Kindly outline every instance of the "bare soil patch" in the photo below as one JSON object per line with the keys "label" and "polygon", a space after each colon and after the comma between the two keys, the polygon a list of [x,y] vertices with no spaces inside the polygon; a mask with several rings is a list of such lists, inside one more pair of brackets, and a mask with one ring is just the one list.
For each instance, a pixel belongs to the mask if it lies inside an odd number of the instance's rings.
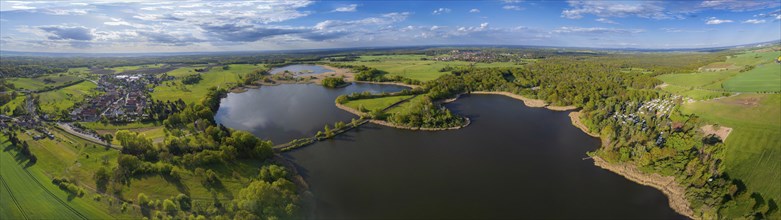
{"label": "bare soil patch", "polygon": [[715,135],[719,137],[722,141],[725,141],[733,129],[728,127],[720,126],[717,130],[715,125],[706,125],[701,127],[701,129],[706,136],[709,135]]}

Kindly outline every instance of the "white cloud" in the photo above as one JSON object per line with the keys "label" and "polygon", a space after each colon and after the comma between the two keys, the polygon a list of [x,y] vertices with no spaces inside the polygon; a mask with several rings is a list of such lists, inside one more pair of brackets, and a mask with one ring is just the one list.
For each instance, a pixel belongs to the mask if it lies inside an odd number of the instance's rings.
{"label": "white cloud", "polygon": [[775,0],[707,0],[702,2],[699,6],[700,8],[713,9],[723,10],[738,11],[738,12],[745,11],[751,11],[763,9],[774,8],[781,6],[781,1]]}
{"label": "white cloud", "polygon": [[474,8],[470,10],[469,13],[480,13],[480,10],[476,8]]}
{"label": "white cloud", "polygon": [[580,33],[603,34],[613,33],[618,34],[632,34],[645,32],[645,30],[639,29],[619,29],[615,28],[593,27],[574,27],[564,26],[554,30],[550,32],[555,33]]}
{"label": "white cloud", "polygon": [[451,11],[451,9],[449,8],[437,8],[439,9],[435,9],[432,13],[432,14],[437,15],[446,13],[450,13]]}
{"label": "white cloud", "polygon": [[355,12],[357,9],[358,4],[351,4],[346,6],[340,7],[339,7],[333,10],[333,12]]}
{"label": "white cloud", "polygon": [[506,5],[502,7],[503,9],[508,10],[514,10],[518,11],[526,9],[525,8],[515,5]]}
{"label": "white cloud", "polygon": [[748,19],[750,20],[746,20],[741,23],[759,24],[764,23],[767,21],[763,19]]}
{"label": "white cloud", "polygon": [[667,12],[660,2],[652,1],[631,2],[601,1],[584,1],[570,0],[568,1],[570,8],[562,11],[561,16],[570,19],[578,19],[588,14],[594,15],[598,17],[622,17],[635,16],[643,18],[662,19],[669,19],[674,17]]}
{"label": "white cloud", "polygon": [[618,23],[609,19],[605,18],[597,18],[599,19],[595,19],[595,21],[608,24],[618,24]]}
{"label": "white cloud", "polygon": [[725,19],[724,20],[716,18],[717,17],[710,17],[706,22],[706,24],[711,25],[716,25],[726,23],[731,23],[735,21],[731,20]]}

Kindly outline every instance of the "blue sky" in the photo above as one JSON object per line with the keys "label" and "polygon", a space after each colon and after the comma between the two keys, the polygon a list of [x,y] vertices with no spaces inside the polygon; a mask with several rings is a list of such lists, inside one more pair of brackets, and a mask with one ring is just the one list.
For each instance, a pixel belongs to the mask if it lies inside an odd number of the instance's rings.
{"label": "blue sky", "polygon": [[781,1],[773,0],[609,1],[547,1],[517,0],[495,1],[308,1],[304,0],[222,1],[103,1],[0,1],[0,50],[48,52],[168,52],[273,50],[386,46],[479,44],[492,45],[525,45],[567,47],[634,48],[695,48],[736,45],[781,39]]}

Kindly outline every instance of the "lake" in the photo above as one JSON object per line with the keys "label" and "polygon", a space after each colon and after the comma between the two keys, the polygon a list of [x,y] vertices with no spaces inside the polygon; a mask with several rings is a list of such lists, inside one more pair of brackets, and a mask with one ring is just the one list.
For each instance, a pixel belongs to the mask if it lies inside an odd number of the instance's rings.
{"label": "lake", "polygon": [[396,92],[407,88],[401,86],[354,83],[346,87],[333,89],[313,84],[285,84],[273,86],[263,86],[257,89],[250,89],[242,93],[229,93],[227,97],[221,100],[220,108],[215,115],[215,121],[231,128],[248,131],[263,139],[270,140],[276,144],[285,143],[294,139],[311,136],[322,130],[326,124],[333,128],[333,124],[337,121],[350,122],[351,118],[358,117],[335,107],[334,101],[339,95],[365,91],[376,93],[385,92]]}
{"label": "lake", "polygon": [[333,71],[318,65],[297,64],[295,65],[289,65],[281,67],[271,69],[270,72],[272,74],[276,74],[281,73],[287,71],[292,73],[298,76],[304,76],[320,74],[329,72],[333,72]]}
{"label": "lake", "polygon": [[[515,219],[686,219],[668,207],[666,197],[658,190],[632,182],[618,175],[594,166],[592,160],[581,160],[586,156],[585,152],[596,149],[600,144],[598,139],[588,136],[570,124],[567,112],[556,112],[541,108],[527,108],[520,101],[501,96],[475,95],[465,97],[446,106],[455,112],[470,117],[473,123],[464,129],[434,132],[410,131],[369,124],[327,141],[319,142],[283,155],[295,163],[316,198],[315,217],[322,219]],[[384,90],[386,86],[352,85],[343,91],[326,89],[316,85],[286,85],[275,87],[266,87],[238,94],[231,94],[223,100],[217,118],[228,127],[250,131],[262,138],[282,139],[321,129],[323,124],[351,118],[349,114],[333,107],[333,97],[345,92],[366,89]],[[400,88],[389,87],[388,91]]]}
{"label": "lake", "polygon": [[505,97],[487,95],[467,97],[446,106],[460,114],[468,115],[473,121],[471,125],[461,130],[433,132],[410,131],[372,125],[364,126],[330,141],[322,142],[285,154],[297,164],[316,198],[316,217],[326,219],[405,219],[412,218],[435,219],[508,219],[686,219],[669,208],[666,197],[658,190],[632,182],[618,175],[594,166],[592,160],[583,160],[586,151],[594,150],[600,143],[598,139],[588,136],[570,124],[567,112],[556,112],[540,108],[527,108],[519,101]]}

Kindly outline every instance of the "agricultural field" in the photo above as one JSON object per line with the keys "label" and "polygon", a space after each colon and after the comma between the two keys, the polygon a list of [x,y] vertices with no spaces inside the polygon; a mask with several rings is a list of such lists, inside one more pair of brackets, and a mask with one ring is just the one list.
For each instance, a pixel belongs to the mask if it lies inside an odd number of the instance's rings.
{"label": "agricultural field", "polygon": [[344,105],[354,109],[359,109],[362,107],[369,111],[373,111],[378,109],[381,110],[388,107],[393,104],[405,99],[412,97],[412,95],[405,95],[401,96],[392,96],[375,98],[367,99],[363,99],[345,102]]}
{"label": "agricultural field", "polygon": [[86,96],[97,94],[93,89],[97,87],[94,83],[87,81],[82,82],[74,85],[59,89],[38,94],[38,104],[42,113],[53,114],[55,115],[60,113],[64,110],[68,110],[76,104],[84,100]]}
{"label": "agricultural field", "polygon": [[[397,75],[421,81],[429,81],[437,78],[442,75],[451,73],[449,72],[440,72],[440,70],[446,67],[467,66],[471,64],[470,62],[458,61],[448,61],[420,60],[424,58],[430,59],[434,57],[423,55],[383,55],[379,56],[361,56],[358,60],[350,62],[344,62],[345,64],[356,65],[362,65],[386,71],[392,75]],[[476,63],[475,67],[505,67],[514,66],[517,64],[510,62],[496,62],[494,63]]]}
{"label": "agricultural field", "polygon": [[7,81],[15,85],[16,90],[28,90],[35,91],[42,90],[64,85],[75,82],[81,80],[80,78],[72,75],[66,74],[52,74],[33,78],[12,78]]}
{"label": "agricultural field", "polygon": [[[167,101],[174,101],[181,99],[187,103],[191,103],[197,101],[202,97],[204,97],[210,87],[216,87],[229,88],[235,85],[240,81],[240,77],[256,69],[262,68],[262,66],[257,66],[249,64],[231,64],[229,69],[225,70],[221,67],[216,67],[205,73],[201,73],[203,78],[199,83],[192,85],[185,85],[179,80],[172,82],[167,82],[162,85],[155,87],[151,95],[154,100]],[[187,68],[192,69],[192,67]]]}
{"label": "agricultural field", "polygon": [[743,180],[750,190],[759,192],[765,195],[772,196],[775,201],[781,201],[781,185],[777,184],[781,174],[776,171],[781,170],[781,149],[778,145],[781,141],[781,94],[741,94],[741,95],[713,100],[684,104],[682,110],[686,113],[694,113],[700,116],[708,122],[715,123],[732,128],[733,130],[725,141],[727,148],[725,153],[726,157],[725,162],[726,172],[731,176]]}
{"label": "agricultural field", "polygon": [[[166,135],[164,129],[165,128],[161,126],[159,127],[154,127],[134,129],[130,129],[130,131],[132,131],[137,132],[145,137],[145,138],[153,140],[154,143],[158,143],[163,142],[164,139]],[[98,130],[96,131],[100,134],[110,133],[108,134],[115,134],[117,130]],[[112,144],[116,145],[120,145],[120,142],[115,138],[116,139],[112,140]]]}
{"label": "agricultural field", "polygon": [[739,74],[727,80],[723,84],[724,88],[730,91],[741,92],[781,92],[781,64],[771,62],[771,63],[762,64],[749,71]]}
{"label": "agricultural field", "polygon": [[[66,146],[62,144],[50,144],[40,145],[33,141],[29,140],[29,136],[22,134],[21,139],[30,143],[30,148],[38,158],[38,163],[30,164],[26,158],[18,154],[16,150],[12,150],[7,137],[0,136],[0,146],[4,149],[0,154],[2,192],[0,219],[75,219],[79,218],[98,219],[105,219],[114,218],[104,211],[109,209],[108,199],[97,201],[93,199],[95,194],[91,191],[86,193],[83,197],[72,196],[51,182],[50,171],[68,172],[61,167],[71,167],[78,164],[71,161],[61,161],[66,165],[47,171],[42,164],[46,161],[54,161],[50,154],[44,154],[41,150],[52,151],[58,151]],[[110,213],[118,217],[129,217],[125,213]],[[90,180],[91,177],[84,177]]]}
{"label": "agricultural field", "polygon": [[158,68],[164,65],[162,64],[152,64],[148,65],[144,65],[126,66],[122,66],[109,68],[110,70],[114,70],[114,73],[121,73],[125,71],[135,70],[143,68]]}
{"label": "agricultural field", "polygon": [[[781,91],[781,65],[777,64],[773,61],[781,52],[776,51],[762,52],[756,52],[750,51],[745,53],[732,56],[728,58],[726,62],[718,62],[707,65],[702,68],[728,68],[723,71],[674,74],[667,74],[656,77],[667,84],[662,90],[681,95],[697,100],[705,100],[728,95],[732,92],[774,92]],[[741,72],[739,71],[747,66],[755,66],[752,70]]]}

